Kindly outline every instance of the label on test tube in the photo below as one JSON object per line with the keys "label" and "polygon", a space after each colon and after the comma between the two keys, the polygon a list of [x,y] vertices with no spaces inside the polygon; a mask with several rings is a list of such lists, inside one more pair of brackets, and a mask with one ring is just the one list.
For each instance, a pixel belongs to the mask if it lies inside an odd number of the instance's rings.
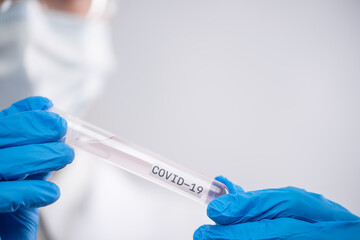
{"label": "label on test tube", "polygon": [[154,177],[163,181],[175,187],[193,195],[199,198],[202,196],[205,190],[205,186],[202,184],[198,182],[193,181],[192,177],[190,176],[186,176],[177,172],[175,169],[168,166],[162,166],[158,164],[154,164],[151,169],[150,173],[149,174]]}

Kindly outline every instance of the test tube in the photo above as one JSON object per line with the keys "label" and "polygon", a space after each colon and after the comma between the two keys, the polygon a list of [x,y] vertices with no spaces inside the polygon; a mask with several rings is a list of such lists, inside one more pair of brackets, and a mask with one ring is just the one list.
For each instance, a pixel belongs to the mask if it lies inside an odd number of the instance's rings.
{"label": "test tube", "polygon": [[229,193],[227,187],[222,183],[213,179],[205,177],[200,174],[188,169],[181,165],[164,157],[145,149],[93,125],[82,120],[74,117],[55,108],[49,110],[56,113],[67,120],[68,128],[65,138],[65,142],[70,145],[77,147],[90,153],[114,165],[180,194],[196,201],[207,204],[216,198],[225,194]]}

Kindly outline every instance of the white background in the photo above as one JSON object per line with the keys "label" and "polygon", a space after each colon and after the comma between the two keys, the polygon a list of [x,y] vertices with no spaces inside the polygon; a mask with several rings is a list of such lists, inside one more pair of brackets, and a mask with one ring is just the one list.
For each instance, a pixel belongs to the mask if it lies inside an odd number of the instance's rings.
{"label": "white background", "polygon": [[[360,53],[360,1],[225,1],[121,0],[114,25],[116,52],[118,56],[117,73],[109,80],[105,93],[87,116],[88,120],[123,137],[187,166],[210,177],[222,174],[248,190],[289,186],[295,186],[320,193],[346,207],[356,214],[360,215]],[[192,233],[201,222],[186,225],[187,220],[198,214],[205,214],[205,209],[199,205],[200,212],[188,212],[185,207],[181,213],[174,216],[169,202],[164,200],[162,209],[169,217],[159,222],[149,222],[147,227],[165,229],[174,223],[177,229],[169,239],[190,239]],[[140,231],[145,226],[133,219],[121,227]],[[147,186],[172,197],[174,193],[151,184]],[[145,194],[133,209],[144,207],[148,198]],[[198,205],[183,197],[184,203],[195,209]],[[121,184],[117,184],[115,189],[121,189]],[[122,216],[131,219],[130,214]]]}

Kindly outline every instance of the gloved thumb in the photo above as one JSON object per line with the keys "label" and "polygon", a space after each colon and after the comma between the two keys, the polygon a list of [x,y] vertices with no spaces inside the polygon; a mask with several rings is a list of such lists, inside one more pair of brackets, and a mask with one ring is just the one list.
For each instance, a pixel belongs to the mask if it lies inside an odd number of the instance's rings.
{"label": "gloved thumb", "polygon": [[54,105],[53,104],[48,98],[37,96],[33,97],[29,97],[12,104],[9,108],[0,111],[0,117],[4,117],[7,116],[21,112],[31,111],[38,110],[46,110],[52,107]]}
{"label": "gloved thumb", "polygon": [[216,180],[224,184],[225,184],[228,189],[230,194],[242,193],[244,192],[243,188],[239,186],[234,184],[229,180],[226,177],[222,176],[218,176],[214,179]]}

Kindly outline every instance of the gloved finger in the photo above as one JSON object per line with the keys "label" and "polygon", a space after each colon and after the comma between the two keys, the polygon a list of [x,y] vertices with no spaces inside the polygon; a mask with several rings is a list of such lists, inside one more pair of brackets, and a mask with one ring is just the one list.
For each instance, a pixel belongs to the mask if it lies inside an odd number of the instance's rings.
{"label": "gloved finger", "polygon": [[352,214],[347,210],[341,206],[326,199],[322,195],[306,192],[305,190],[292,187],[287,188],[271,189],[235,194],[228,194],[220,197],[212,201],[208,206],[207,213],[210,218],[218,224],[224,225],[256,221],[265,219],[284,218],[292,218],[306,221],[311,223],[321,221],[351,221],[359,218]]}
{"label": "gloved finger", "polygon": [[24,180],[46,180],[50,178],[52,176],[53,172],[54,171],[49,171],[47,172],[43,172],[35,174],[29,175],[24,178]]}
{"label": "gloved finger", "polygon": [[17,102],[13,104],[8,108],[1,111],[0,112],[0,118],[3,117],[13,114],[26,111],[37,110],[46,110],[52,107],[53,105],[51,101],[47,98],[38,96],[34,96],[36,97],[32,97],[26,98]]}
{"label": "gloved finger", "polygon": [[55,171],[64,167],[73,161],[74,157],[74,150],[70,148],[67,144],[59,142],[53,142],[55,143],[37,144],[0,149],[0,181],[24,178],[32,174],[37,174],[42,172]]}
{"label": "gloved finger", "polygon": [[53,183],[45,181],[37,180],[30,180],[26,181],[14,181],[0,182],[0,213],[9,212],[13,212],[22,207],[31,209],[45,206],[50,204],[54,202],[58,199],[60,195],[60,191],[58,186]]}
{"label": "gloved finger", "polygon": [[11,213],[0,213],[0,236],[4,239],[36,239],[37,232],[39,219],[38,209],[30,209],[20,208],[16,211]]}
{"label": "gloved finger", "polygon": [[193,239],[196,240],[228,240],[251,239],[253,240],[276,239],[301,240],[306,239],[324,239],[331,240],[346,239],[353,240],[358,239],[360,232],[360,222],[353,221],[343,222],[328,222],[310,223],[294,219],[280,218],[282,219],[266,220],[258,221],[254,222],[223,226],[219,225],[205,225],[196,230]]}
{"label": "gloved finger", "polygon": [[0,118],[0,148],[4,148],[8,147],[24,145],[29,144],[34,144],[59,141],[66,133],[67,127],[66,121],[57,114],[45,111],[30,111],[28,112],[24,112],[13,114],[3,118]]}
{"label": "gloved finger", "polygon": [[223,176],[217,176],[215,179],[220,182],[224,184],[225,184],[228,189],[230,194],[240,193],[244,192],[243,188],[239,186],[234,184],[229,180]]}
{"label": "gloved finger", "polygon": [[227,240],[250,239],[254,240],[261,239],[291,239],[291,236],[296,235],[300,236],[303,235],[303,239],[307,239],[305,237],[307,232],[316,230],[318,227],[309,223],[298,220],[292,219],[287,219],[264,220],[255,222],[224,226],[218,225],[205,225],[196,230],[194,234],[194,240]]}

